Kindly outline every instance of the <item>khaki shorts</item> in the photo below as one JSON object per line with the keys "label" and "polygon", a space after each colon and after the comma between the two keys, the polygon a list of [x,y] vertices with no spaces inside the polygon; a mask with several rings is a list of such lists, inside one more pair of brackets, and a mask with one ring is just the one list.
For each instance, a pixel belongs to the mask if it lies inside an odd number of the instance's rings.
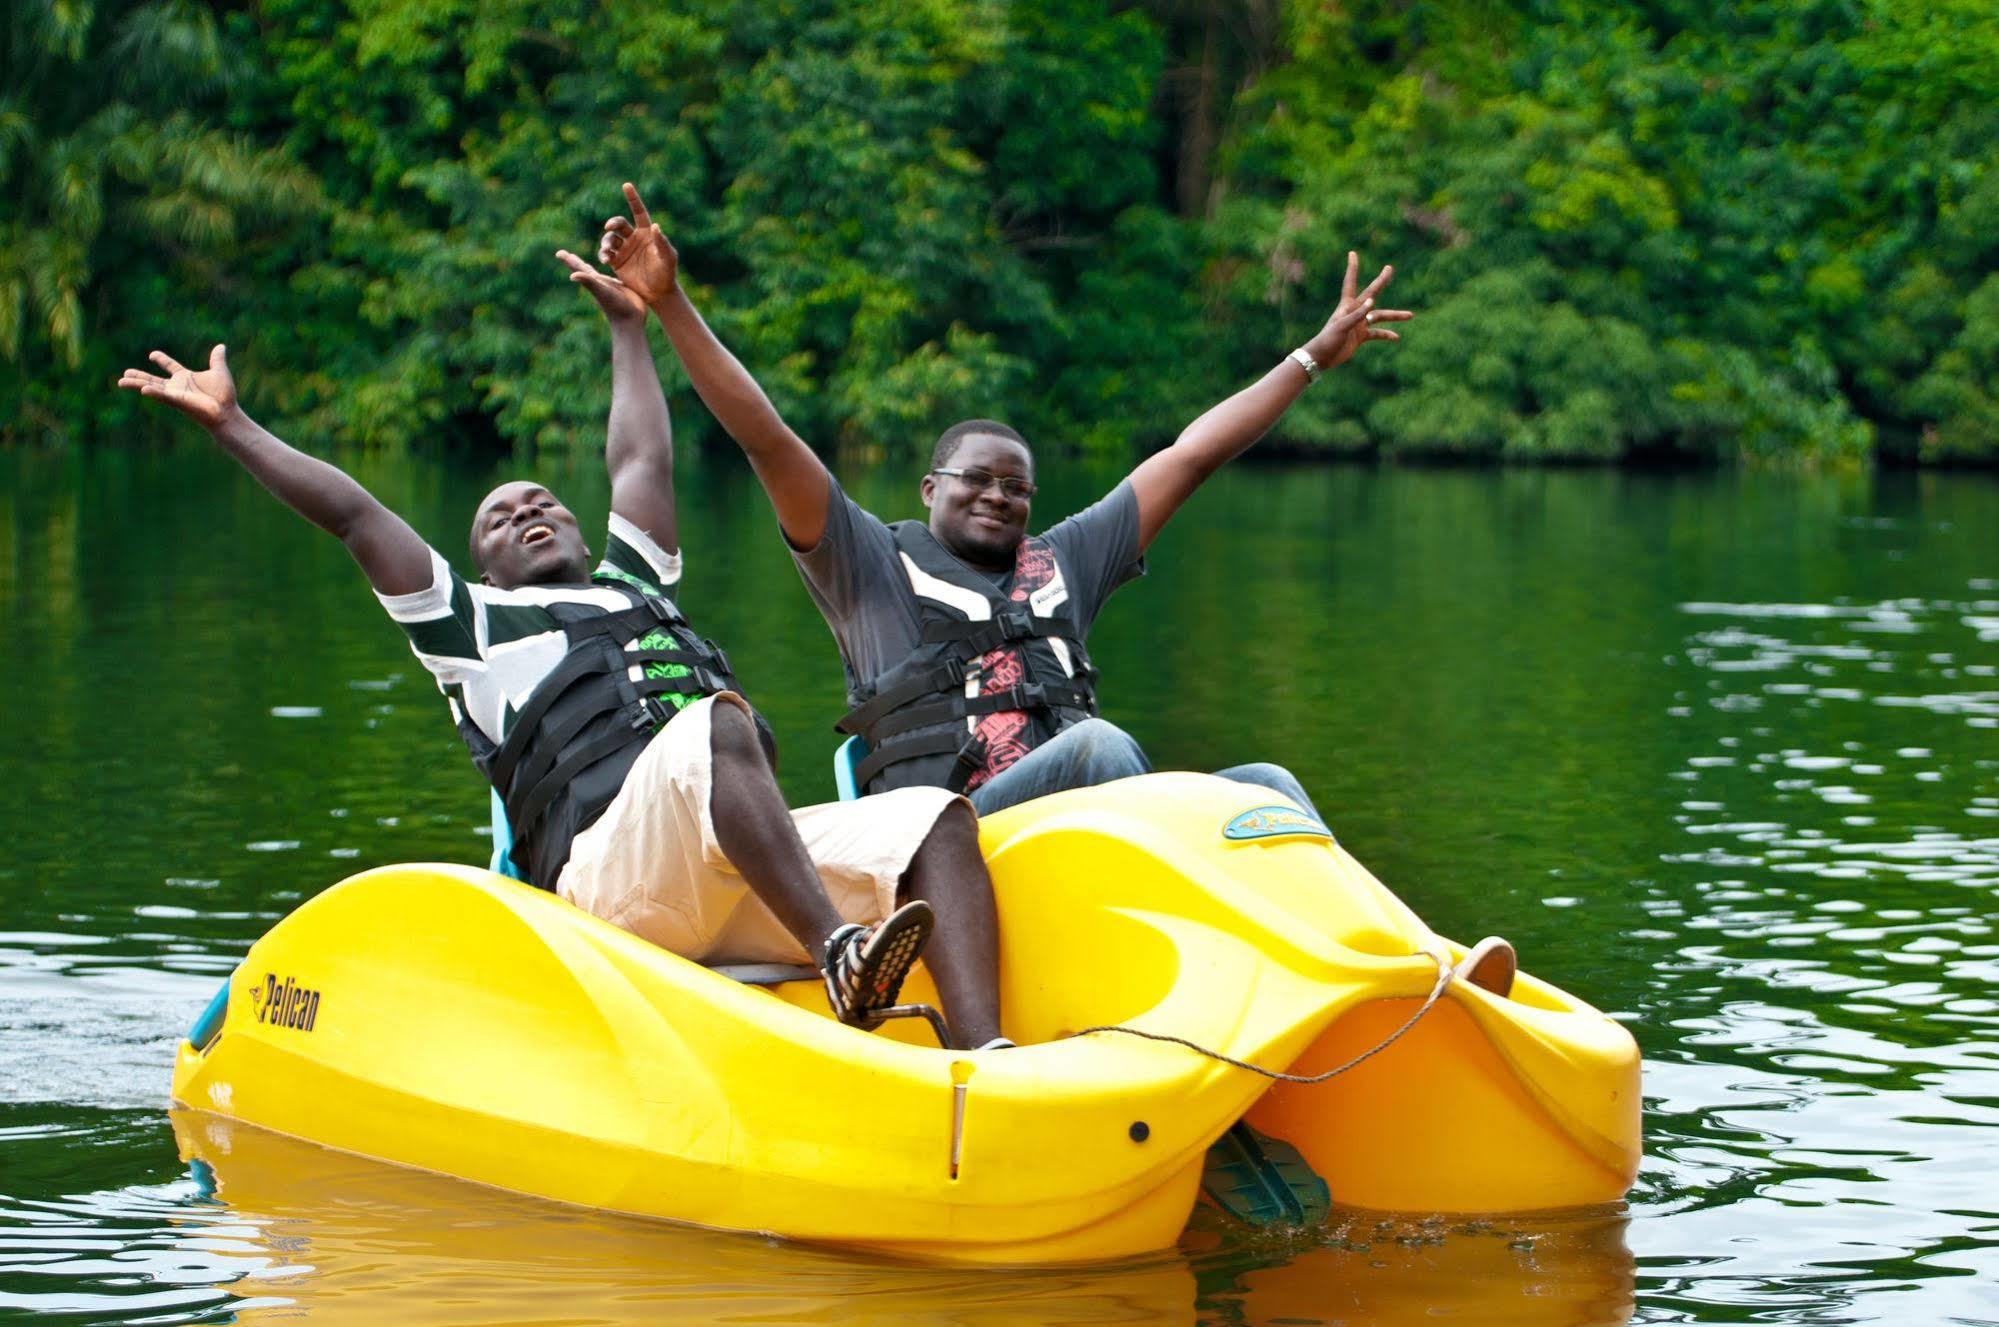
{"label": "khaki shorts", "polygon": [[[603,816],[577,837],[556,886],[561,898],[672,952],[705,963],[773,962],[818,965],[822,956],[808,954],[732,868],[718,845],[711,807],[712,766],[711,709],[717,702],[749,708],[739,695],[726,692],[689,704],[649,743]],[[834,908],[848,921],[872,924],[897,906],[896,890],[916,851],[944,810],[963,799],[940,788],[911,788],[850,801],[794,809],[792,817]]]}

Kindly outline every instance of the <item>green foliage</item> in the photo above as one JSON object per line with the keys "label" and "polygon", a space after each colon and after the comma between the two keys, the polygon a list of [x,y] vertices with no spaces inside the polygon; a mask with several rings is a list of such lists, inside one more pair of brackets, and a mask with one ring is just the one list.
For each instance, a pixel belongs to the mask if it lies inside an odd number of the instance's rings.
{"label": "green foliage", "polygon": [[1999,276],[1988,277],[1966,301],[1964,324],[1929,369],[1911,387],[1908,394],[1913,408],[1933,421],[1921,438],[1921,458],[1932,461],[1952,461],[1990,458],[1999,434]]}
{"label": "green foliage", "polygon": [[331,246],[302,279],[373,333],[343,347],[322,399],[326,426],[389,441],[483,416],[506,438],[559,449],[601,430],[603,336],[551,257],[558,245],[589,253],[622,179],[637,181],[681,252],[684,279],[799,430],[822,444],[883,441],[913,449],[965,413],[1004,414],[1035,430],[1096,416],[1075,387],[1132,346],[1076,343],[1062,314],[1081,276],[1101,273],[1106,230],[1156,193],[1148,107],[1162,52],[1144,21],[1073,0],[1004,4],[702,3],[675,9],[539,3],[501,6],[382,0],[330,22],[322,0],[272,0],[264,7],[281,80],[296,91],[294,146],[336,194]]}
{"label": "green foliage", "polygon": [[[690,290],[796,426],[817,444],[919,450],[952,418],[998,414],[1046,444],[1119,454],[1157,443],[1314,332],[1334,306],[1347,249],[1398,265],[1388,300],[1420,311],[1397,348],[1370,347],[1287,414],[1275,445],[1324,452],[1590,462],[1659,454],[1843,463],[1875,453],[1935,463],[1999,458],[1999,103],[1999,32],[1978,0],[1764,0],[1724,7],[1665,0],[1634,8],[1561,0],[1243,0],[908,0],[694,0],[675,6],[604,6],[577,0],[251,0],[248,10],[193,0],[23,0],[0,43],[0,404],[14,438],[128,425],[137,411],[102,385],[156,344],[191,355],[229,337],[251,401],[299,435],[396,445],[448,435],[537,450],[596,446],[606,395],[602,328],[551,256],[558,246],[588,254],[625,178],[640,184],[678,247]],[[683,436],[701,437],[706,413],[680,409]]]}
{"label": "green foliage", "polygon": [[129,335],[169,308],[197,311],[211,292],[241,297],[242,258],[265,242],[272,227],[311,213],[320,201],[313,179],[285,154],[235,130],[213,112],[244,75],[244,57],[207,6],[188,0],[96,4],[90,0],[27,0],[13,10],[0,50],[7,94],[0,102],[0,388],[16,402],[13,418],[60,432],[62,419],[96,414],[116,353],[91,331],[100,322]]}
{"label": "green foliage", "polygon": [[1228,154],[1233,200],[1215,221],[1216,263],[1274,280],[1229,283],[1238,324],[1259,304],[1278,307],[1287,336],[1303,327],[1286,310],[1323,307],[1344,246],[1398,262],[1397,294],[1423,311],[1404,345],[1347,383],[1338,412],[1365,412],[1365,441],[1305,413],[1296,432],[1306,445],[1370,446],[1394,453],[1581,459],[1659,451],[1841,461],[1869,454],[1878,431],[1892,449],[1933,459],[1995,456],[1992,366],[1978,355],[1972,289],[1999,255],[1999,175],[1992,170],[1999,123],[1978,89],[1999,77],[1999,35],[1971,6],[1805,0],[1732,6],[1652,5],[1641,11],[1549,0],[1517,5],[1374,3],[1294,9],[1290,45],[1299,58],[1256,85]]}

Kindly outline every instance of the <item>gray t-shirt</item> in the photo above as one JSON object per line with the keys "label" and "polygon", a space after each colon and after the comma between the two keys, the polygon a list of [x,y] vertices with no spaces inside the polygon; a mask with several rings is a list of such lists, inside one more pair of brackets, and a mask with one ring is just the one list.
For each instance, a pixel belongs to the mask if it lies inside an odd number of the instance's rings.
{"label": "gray t-shirt", "polygon": [[[892,531],[880,520],[851,500],[834,480],[830,497],[825,531],[817,547],[792,553],[810,594],[834,634],[846,670],[849,693],[872,684],[916,650],[921,642],[921,608],[902,567]],[[1041,536],[1052,546],[1069,579],[1070,596],[1064,610],[1082,637],[1113,590],[1146,571],[1138,543],[1138,503],[1128,480],[1098,502],[1055,525]],[[1013,572],[991,573],[966,568],[990,581],[1002,594],[1011,587]]]}

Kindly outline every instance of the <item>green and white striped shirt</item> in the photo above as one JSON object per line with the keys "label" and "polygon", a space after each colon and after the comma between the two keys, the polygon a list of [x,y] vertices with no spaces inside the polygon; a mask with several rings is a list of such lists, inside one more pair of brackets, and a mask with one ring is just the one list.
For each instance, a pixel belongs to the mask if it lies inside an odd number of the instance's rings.
{"label": "green and white striped shirt", "polygon": [[[415,655],[433,675],[450,705],[454,721],[468,719],[496,745],[532,692],[566,654],[567,637],[544,606],[553,603],[582,603],[617,611],[630,606],[630,598],[612,589],[589,586],[538,586],[504,590],[463,580],[433,547],[433,584],[412,594],[376,597],[409,637]],[[664,551],[636,525],[613,513],[605,556],[591,577],[594,582],[612,581],[671,598],[681,578],[681,556]],[[671,648],[673,642],[646,636],[627,648]],[[682,664],[652,664],[648,668],[668,677],[686,673]],[[671,693],[661,698],[679,709],[695,697]]]}

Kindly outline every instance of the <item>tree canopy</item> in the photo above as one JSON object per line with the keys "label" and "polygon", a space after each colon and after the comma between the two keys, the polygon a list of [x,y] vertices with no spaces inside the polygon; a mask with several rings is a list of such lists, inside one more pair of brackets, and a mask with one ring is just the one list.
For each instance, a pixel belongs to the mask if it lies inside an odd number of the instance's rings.
{"label": "tree canopy", "polygon": [[[1392,302],[1419,310],[1399,347],[1367,352],[1304,398],[1280,427],[1284,446],[1337,453],[1591,461],[1656,456],[1992,461],[1999,453],[1999,76],[1999,29],[1973,0],[1802,0],[1593,6],[1582,1],[914,0],[690,0],[669,8],[551,0],[21,0],[0,45],[0,394],[7,438],[84,437],[134,428],[135,404],[107,390],[116,369],[160,345],[187,356],[225,338],[254,404],[299,437],[398,446],[452,436],[496,447],[596,446],[605,395],[601,329],[551,257],[560,245],[588,251],[625,178],[639,182],[681,251],[684,278],[720,331],[814,444],[918,451],[954,418],[1003,416],[1044,446],[1116,451],[1155,445],[1312,332],[1334,304],[1347,249],[1398,267]],[[706,414],[685,407],[678,421],[698,437]]]}

